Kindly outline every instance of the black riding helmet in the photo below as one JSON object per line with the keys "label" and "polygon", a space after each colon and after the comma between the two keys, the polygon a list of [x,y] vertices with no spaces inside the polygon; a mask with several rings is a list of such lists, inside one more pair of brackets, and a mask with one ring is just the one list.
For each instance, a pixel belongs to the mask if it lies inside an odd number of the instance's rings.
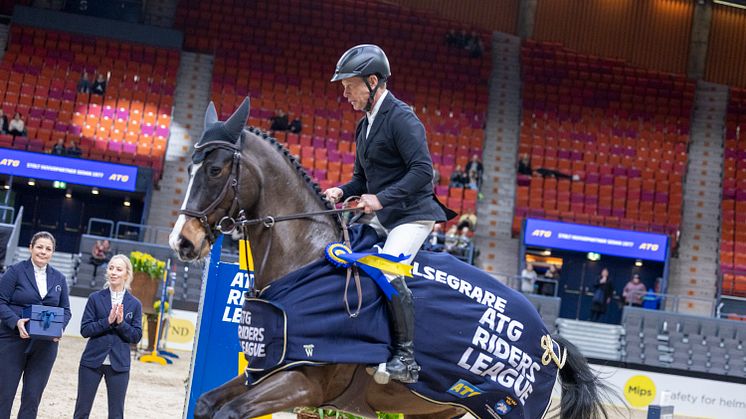
{"label": "black riding helmet", "polygon": [[[372,105],[372,101],[381,82],[385,82],[391,75],[389,62],[384,52],[380,47],[370,44],[363,44],[351,48],[344,53],[337,63],[335,71],[330,81],[334,82],[353,77],[361,77],[368,88],[370,95],[365,110],[369,111]],[[379,84],[373,89],[368,82],[367,77],[375,74],[379,79]]]}

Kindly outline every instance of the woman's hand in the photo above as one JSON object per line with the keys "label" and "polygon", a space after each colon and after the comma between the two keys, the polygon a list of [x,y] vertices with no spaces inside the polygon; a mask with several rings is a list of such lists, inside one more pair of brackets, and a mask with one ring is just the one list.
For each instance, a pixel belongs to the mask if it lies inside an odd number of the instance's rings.
{"label": "woman's hand", "polygon": [[115,323],[117,316],[117,309],[116,307],[112,307],[108,316],[108,321],[110,325]]}
{"label": "woman's hand", "polygon": [[27,339],[30,337],[26,330],[25,325],[30,319],[28,318],[22,318],[17,321],[17,329],[18,327],[19,334],[22,339]]}
{"label": "woman's hand", "polygon": [[121,324],[123,321],[124,316],[123,311],[123,304],[119,304],[118,306],[117,304],[116,315],[116,322],[117,324]]}

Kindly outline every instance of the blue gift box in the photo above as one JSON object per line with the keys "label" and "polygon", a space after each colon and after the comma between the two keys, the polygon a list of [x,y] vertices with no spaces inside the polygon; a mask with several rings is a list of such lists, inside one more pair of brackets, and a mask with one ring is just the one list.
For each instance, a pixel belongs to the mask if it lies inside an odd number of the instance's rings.
{"label": "blue gift box", "polygon": [[23,318],[27,318],[31,319],[25,325],[28,334],[33,339],[51,340],[62,336],[64,319],[64,309],[60,307],[47,306],[41,305],[32,305],[23,309]]}

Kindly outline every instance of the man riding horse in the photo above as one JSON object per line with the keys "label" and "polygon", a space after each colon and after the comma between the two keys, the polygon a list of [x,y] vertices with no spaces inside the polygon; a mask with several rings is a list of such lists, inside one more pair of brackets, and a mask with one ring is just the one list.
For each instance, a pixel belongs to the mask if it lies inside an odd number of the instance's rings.
{"label": "man riding horse", "polygon": [[[426,142],[425,128],[409,106],[387,90],[387,81],[391,74],[389,62],[383,50],[375,45],[357,45],[345,52],[338,61],[332,82],[340,81],[344,89],[344,96],[356,111],[364,111],[366,116],[358,122],[356,130],[356,156],[352,180],[344,185],[327,189],[324,193],[327,199],[335,203],[346,197],[360,196],[359,205],[368,216],[368,224],[387,236],[382,253],[398,256],[403,253],[409,257],[401,262],[410,265],[435,223],[446,221],[446,210],[435,198],[432,185],[433,166]],[[412,294],[403,277],[386,276],[398,293],[387,304],[392,325],[394,354],[385,366],[390,378],[406,383],[417,382],[420,368],[414,357],[414,311]],[[386,381],[386,373],[380,370],[376,379]]]}

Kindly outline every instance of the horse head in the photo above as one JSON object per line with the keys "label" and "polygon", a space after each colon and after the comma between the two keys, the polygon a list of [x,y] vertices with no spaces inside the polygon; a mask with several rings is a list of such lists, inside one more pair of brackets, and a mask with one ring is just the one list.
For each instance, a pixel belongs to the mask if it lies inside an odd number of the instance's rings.
{"label": "horse head", "polygon": [[214,242],[219,223],[224,217],[235,218],[240,208],[250,208],[259,195],[261,175],[249,165],[243,165],[243,150],[250,134],[244,130],[250,108],[248,96],[227,121],[219,121],[214,103],[210,102],[205,114],[204,130],[200,139],[195,145],[188,170],[190,178],[185,197],[180,210],[180,214],[169,237],[169,245],[178,255],[181,260],[189,261],[205,257],[209,252],[210,245]]}

